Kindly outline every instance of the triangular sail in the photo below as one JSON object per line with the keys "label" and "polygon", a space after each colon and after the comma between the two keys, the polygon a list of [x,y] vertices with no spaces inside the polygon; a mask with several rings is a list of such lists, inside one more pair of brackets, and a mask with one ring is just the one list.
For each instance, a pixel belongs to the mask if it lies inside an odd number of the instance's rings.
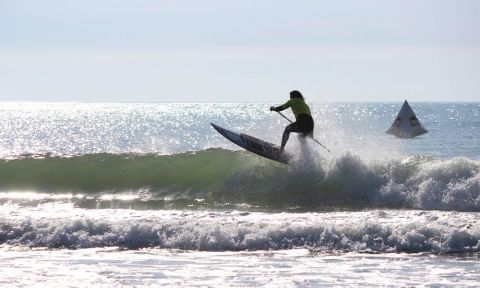
{"label": "triangular sail", "polygon": [[400,138],[412,138],[429,132],[423,127],[410,106],[406,100],[405,101],[401,109],[390,128],[385,132]]}

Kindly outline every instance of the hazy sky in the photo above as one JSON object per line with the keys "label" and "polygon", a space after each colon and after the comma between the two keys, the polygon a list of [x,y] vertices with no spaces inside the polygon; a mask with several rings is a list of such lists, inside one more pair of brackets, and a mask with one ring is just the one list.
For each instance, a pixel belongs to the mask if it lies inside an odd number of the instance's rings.
{"label": "hazy sky", "polygon": [[480,101],[480,1],[453,0],[375,1],[304,1],[258,0],[254,1],[200,0],[127,1],[123,0],[42,1],[0,0],[0,100],[196,102],[283,102],[291,89],[299,89],[311,101],[417,101]]}

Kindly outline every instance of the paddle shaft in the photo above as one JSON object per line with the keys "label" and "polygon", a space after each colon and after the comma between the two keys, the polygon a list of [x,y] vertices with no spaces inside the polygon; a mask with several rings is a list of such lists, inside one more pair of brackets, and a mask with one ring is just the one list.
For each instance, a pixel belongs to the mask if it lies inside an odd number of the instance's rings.
{"label": "paddle shaft", "polygon": [[[318,144],[329,152],[331,152],[331,151],[312,136],[311,138]],[[291,123],[293,123],[293,121],[291,120],[279,111],[275,111],[279,114],[284,118],[290,122]]]}

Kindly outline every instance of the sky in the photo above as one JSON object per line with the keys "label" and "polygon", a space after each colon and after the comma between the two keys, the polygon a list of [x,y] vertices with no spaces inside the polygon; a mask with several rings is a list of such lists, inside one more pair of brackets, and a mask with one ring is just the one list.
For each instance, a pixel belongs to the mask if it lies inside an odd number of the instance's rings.
{"label": "sky", "polygon": [[413,101],[480,101],[480,0],[406,0],[402,1],[366,0],[311,1],[257,0],[227,1],[221,0],[135,0],[78,0],[0,0],[0,101],[154,102],[283,102],[292,89],[300,90],[311,102]]}

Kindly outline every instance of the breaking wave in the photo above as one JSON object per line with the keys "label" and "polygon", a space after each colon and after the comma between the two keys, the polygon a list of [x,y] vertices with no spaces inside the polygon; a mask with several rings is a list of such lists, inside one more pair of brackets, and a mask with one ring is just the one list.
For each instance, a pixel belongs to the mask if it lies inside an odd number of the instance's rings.
{"label": "breaking wave", "polygon": [[286,249],[300,247],[322,252],[348,252],[352,251],[368,253],[402,252],[461,253],[480,252],[480,227],[475,215],[467,213],[432,211],[378,211],[356,212],[304,213],[282,213],[270,214],[266,213],[233,211],[229,212],[169,211],[160,213],[141,211],[133,212],[104,209],[89,214],[89,210],[77,211],[75,216],[57,216],[53,213],[46,215],[31,215],[15,219],[0,219],[0,243],[12,246],[60,248],[71,248],[115,247],[134,249],[149,247],[212,251],[232,251]]}
{"label": "breaking wave", "polygon": [[7,199],[12,192],[22,193],[31,192],[55,195],[68,193],[85,195],[78,202],[79,206],[95,204],[97,208],[103,195],[119,195],[123,193],[134,195],[128,205],[143,203],[150,208],[157,204],[183,206],[189,205],[220,206],[235,204],[243,204],[263,208],[298,208],[312,210],[323,208],[358,208],[381,207],[473,211],[480,211],[480,161],[464,158],[441,160],[417,156],[400,159],[367,163],[357,156],[346,154],[330,160],[324,160],[313,168],[297,164],[289,166],[262,159],[247,152],[218,149],[209,149],[201,151],[169,155],[137,154],[96,154],[68,157],[42,155],[0,160],[0,198]]}

